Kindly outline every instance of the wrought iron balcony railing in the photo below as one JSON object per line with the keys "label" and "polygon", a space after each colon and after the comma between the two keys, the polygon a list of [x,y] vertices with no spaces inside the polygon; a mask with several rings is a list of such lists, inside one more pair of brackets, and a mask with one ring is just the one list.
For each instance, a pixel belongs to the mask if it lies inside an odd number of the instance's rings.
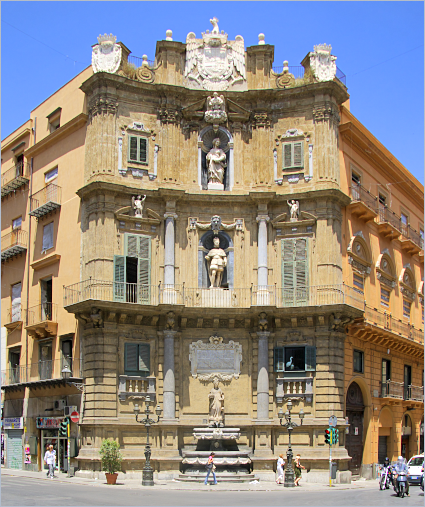
{"label": "wrought iron balcony railing", "polygon": [[28,243],[28,232],[20,229],[15,229],[15,230],[7,234],[1,238],[1,260],[4,261],[13,258],[13,257],[26,252]]}
{"label": "wrought iron balcony railing", "polygon": [[6,196],[20,187],[28,183],[30,178],[30,164],[21,162],[22,163],[17,164],[8,170],[4,172],[1,176],[1,197]]}
{"label": "wrought iron balcony railing", "polygon": [[39,218],[53,211],[61,206],[61,187],[58,186],[52,183],[30,196],[30,210],[29,215],[36,216],[34,217]]}
{"label": "wrought iron balcony railing", "polygon": [[379,205],[379,223],[386,223],[390,224],[393,228],[400,232],[401,232],[401,219],[389,208],[387,206]]}
{"label": "wrought iron balcony railing", "polygon": [[351,189],[351,197],[353,202],[362,202],[372,210],[376,213],[378,212],[378,202],[377,197],[370,193],[367,189],[360,185],[352,184]]}
{"label": "wrought iron balcony railing", "polygon": [[293,307],[346,304],[359,309],[364,309],[364,301],[362,296],[353,288],[343,284],[290,288],[279,288],[275,286],[253,286],[246,288],[223,289],[219,288],[189,288],[184,285],[145,285],[91,279],[64,287],[64,308],[89,300],[106,301],[121,303],[130,303],[150,305],[168,304],[183,305],[187,307],[222,308],[248,308],[252,306],[262,306]]}
{"label": "wrought iron balcony railing", "polygon": [[63,358],[55,360],[41,360],[30,364],[28,367],[24,366],[18,366],[1,371],[2,379],[2,385],[6,386],[16,384],[63,378],[62,371],[66,362],[72,372],[71,377],[81,378],[81,362],[68,357],[65,359]]}
{"label": "wrought iron balcony railing", "polygon": [[379,383],[381,384],[381,398],[389,398],[404,399],[404,383],[395,382],[390,380]]}
{"label": "wrought iron balcony railing", "polygon": [[42,303],[29,308],[27,309],[28,317],[28,326],[31,326],[47,321],[57,322],[57,305],[53,303],[47,302],[46,303]]}

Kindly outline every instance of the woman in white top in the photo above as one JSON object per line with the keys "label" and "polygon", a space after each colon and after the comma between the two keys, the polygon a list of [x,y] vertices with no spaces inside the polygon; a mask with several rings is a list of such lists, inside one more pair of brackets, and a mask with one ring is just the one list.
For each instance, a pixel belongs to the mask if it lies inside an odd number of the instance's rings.
{"label": "woman in white top", "polygon": [[48,475],[52,480],[54,476],[54,472],[56,457],[56,453],[53,448],[53,445],[49,445],[49,449],[46,452],[44,458],[44,462],[48,465],[49,469]]}
{"label": "woman in white top", "polygon": [[283,454],[280,454],[277,461],[277,472],[278,476],[276,480],[277,485],[278,484],[282,484],[283,476],[284,472],[283,471],[283,467],[285,463],[283,458]]}

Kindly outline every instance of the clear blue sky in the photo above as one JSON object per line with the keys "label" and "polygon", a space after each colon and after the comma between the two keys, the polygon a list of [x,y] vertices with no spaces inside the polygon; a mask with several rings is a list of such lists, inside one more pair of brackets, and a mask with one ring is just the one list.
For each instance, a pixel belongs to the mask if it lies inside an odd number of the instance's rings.
{"label": "clear blue sky", "polygon": [[346,75],[348,90],[351,96],[351,111],[419,181],[424,182],[424,2],[256,2],[47,2],[1,2],[1,50],[2,80],[1,139],[5,137],[29,118],[30,111],[91,63],[91,48],[100,33],[112,33],[130,49],[135,56],[146,54],[153,60],[157,40],[165,39],[166,29],[172,29],[174,40],[184,42],[188,33],[192,30],[199,38],[202,31],[212,28],[208,20],[215,15],[219,20],[219,25],[233,40],[238,33],[244,37],[246,46],[258,44],[258,33],[265,33],[265,43],[275,45],[275,66],[281,66],[284,59],[295,67],[317,43],[332,44],[332,54],[337,55],[337,65]]}

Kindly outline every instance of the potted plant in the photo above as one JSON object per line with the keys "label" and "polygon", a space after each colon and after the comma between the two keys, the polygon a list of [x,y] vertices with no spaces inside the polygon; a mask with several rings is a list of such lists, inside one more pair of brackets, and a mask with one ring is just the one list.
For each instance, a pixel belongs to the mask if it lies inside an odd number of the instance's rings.
{"label": "potted plant", "polygon": [[121,471],[121,467],[122,455],[120,449],[119,443],[111,439],[104,439],[99,452],[101,457],[102,465],[102,469],[105,473],[107,481],[107,484],[115,484],[118,476],[118,471]]}

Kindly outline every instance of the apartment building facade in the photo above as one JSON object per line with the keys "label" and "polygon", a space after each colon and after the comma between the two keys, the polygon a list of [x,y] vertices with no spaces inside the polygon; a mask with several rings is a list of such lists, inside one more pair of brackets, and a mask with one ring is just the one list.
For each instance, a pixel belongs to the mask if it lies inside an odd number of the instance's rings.
{"label": "apartment building facade", "polygon": [[[171,478],[185,472],[199,447],[194,428],[208,427],[212,417],[209,400],[216,382],[224,395],[222,424],[238,430],[237,446],[247,457],[243,465],[264,480],[272,479],[276,453],[286,452],[288,434],[278,414],[293,399],[293,418],[304,412],[303,424],[294,431],[291,445],[304,456],[310,482],[327,480],[328,454],[323,435],[330,415],[336,415],[341,439],[333,454],[338,464],[338,481],[347,481],[360,467],[353,464],[352,420],[347,434],[347,395],[356,380],[366,402],[362,417],[379,427],[367,394],[373,390],[379,358],[369,354],[370,340],[362,340],[374,294],[363,277],[363,291],[352,275],[355,239],[369,234],[353,210],[351,165],[357,165],[368,182],[375,169],[349,150],[341,128],[348,122],[359,123],[348,111],[349,95],[329,46],[320,45],[303,60],[302,67],[273,68],[274,48],[260,37],[258,45],[245,48],[242,35],[232,40],[214,29],[198,38],[191,31],[185,43],[173,41],[171,34],[157,44],[154,62],[129,56],[130,51],[112,36],[100,36],[93,50],[93,64],[31,113],[30,122],[2,142],[2,175],[20,163],[14,154],[22,136],[24,161],[29,164],[29,180],[2,197],[2,244],[8,233],[15,243],[13,221],[21,215],[29,237],[27,249],[2,261],[2,299],[10,304],[10,317],[2,304],[2,326],[7,327],[8,371],[4,385],[5,417],[22,417],[21,441],[40,446],[30,459],[40,464],[40,449],[53,434],[44,433],[44,413],[54,399],[79,408],[79,424],[71,427],[79,446],[75,462],[84,476],[100,472],[99,448],[103,438],[116,438],[123,448],[125,473],[139,473],[143,467],[146,433],[134,416],[134,406],[149,398],[164,411],[159,423],[152,427],[152,463],[158,477]],[[406,363],[423,352],[423,326],[412,308],[416,335],[394,354]],[[352,372],[352,344],[373,362],[360,381]],[[371,452],[362,454],[360,466],[376,463],[375,439],[361,436]],[[414,280],[421,280],[423,248],[409,260]],[[420,198],[406,225],[419,229]],[[46,118],[49,129],[32,137],[35,119]],[[62,379],[65,358],[72,359],[72,384]],[[21,328],[15,326],[20,282],[23,314]],[[58,361],[44,379],[40,379],[40,363]],[[402,407],[423,407],[423,400],[396,401]],[[46,188],[53,184],[62,192],[59,204]],[[42,194],[49,212],[41,216],[38,194]],[[59,412],[51,412],[51,425],[60,420]],[[378,241],[380,227],[369,224]],[[411,385],[419,385],[415,365]],[[389,401],[378,396],[383,411]],[[10,378],[18,367],[21,377]],[[20,371],[25,363],[25,381]]]}

